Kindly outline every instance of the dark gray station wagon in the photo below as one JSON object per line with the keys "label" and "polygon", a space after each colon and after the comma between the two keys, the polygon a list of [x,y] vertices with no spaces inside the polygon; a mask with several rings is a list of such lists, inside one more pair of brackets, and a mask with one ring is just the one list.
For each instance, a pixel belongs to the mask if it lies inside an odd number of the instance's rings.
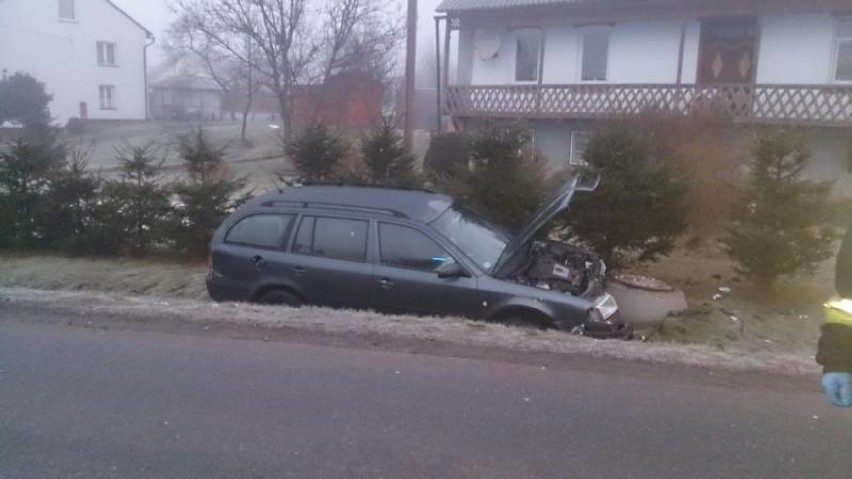
{"label": "dark gray station wagon", "polygon": [[218,229],[211,243],[210,270],[207,280],[209,295],[216,301],[247,301],[295,306],[305,304],[441,316],[450,315],[578,332],[600,337],[629,337],[632,329],[620,321],[616,301],[602,290],[606,267],[600,259],[586,251],[551,241],[533,239],[537,232],[569,203],[575,191],[594,189],[576,178],[567,183],[519,234],[513,236],[484,218],[457,205],[450,197],[432,192],[358,187],[316,186],[293,187],[256,198],[234,214]]}

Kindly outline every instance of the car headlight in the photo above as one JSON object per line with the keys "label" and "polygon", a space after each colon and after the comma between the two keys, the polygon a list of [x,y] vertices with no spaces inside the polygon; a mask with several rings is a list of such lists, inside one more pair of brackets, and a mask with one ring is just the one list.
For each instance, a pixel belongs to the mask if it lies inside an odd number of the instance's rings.
{"label": "car headlight", "polygon": [[588,322],[607,322],[617,314],[618,310],[618,305],[614,298],[609,294],[605,293],[594,305],[589,311],[588,316]]}

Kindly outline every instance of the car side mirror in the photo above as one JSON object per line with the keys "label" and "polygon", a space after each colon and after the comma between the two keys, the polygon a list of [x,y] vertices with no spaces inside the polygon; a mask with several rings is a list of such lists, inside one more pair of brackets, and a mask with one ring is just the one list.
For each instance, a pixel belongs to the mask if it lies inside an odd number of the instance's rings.
{"label": "car side mirror", "polygon": [[436,272],[439,278],[444,279],[456,278],[463,277],[467,277],[471,276],[456,262],[448,262],[443,264],[436,269]]}

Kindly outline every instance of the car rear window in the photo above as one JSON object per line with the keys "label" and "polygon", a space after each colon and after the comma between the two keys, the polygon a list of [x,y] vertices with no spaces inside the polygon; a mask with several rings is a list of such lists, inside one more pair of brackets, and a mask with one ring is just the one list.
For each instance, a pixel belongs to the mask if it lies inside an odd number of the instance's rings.
{"label": "car rear window", "polygon": [[278,215],[260,214],[247,217],[241,220],[229,230],[224,241],[228,243],[245,245],[268,248],[276,248],[281,246],[285,234],[289,229],[293,219],[293,215]]}
{"label": "car rear window", "polygon": [[311,217],[305,217],[301,223],[293,248],[294,253],[345,260],[362,261],[366,260],[368,221],[333,218]]}
{"label": "car rear window", "polygon": [[436,242],[422,233],[412,228],[385,223],[381,223],[379,231],[381,264],[389,266],[429,272],[433,272],[444,263],[451,263],[455,260]]}

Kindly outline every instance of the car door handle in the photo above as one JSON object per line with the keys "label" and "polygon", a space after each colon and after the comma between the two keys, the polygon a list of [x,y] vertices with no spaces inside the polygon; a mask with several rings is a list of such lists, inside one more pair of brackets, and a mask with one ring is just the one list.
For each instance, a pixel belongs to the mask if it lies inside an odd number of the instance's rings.
{"label": "car door handle", "polygon": [[252,261],[256,267],[260,268],[265,266],[266,262],[262,256],[257,255],[252,258]]}
{"label": "car door handle", "polygon": [[300,266],[296,266],[291,268],[291,270],[295,275],[299,276],[303,275],[306,271],[305,267]]}
{"label": "car door handle", "polygon": [[388,278],[382,278],[378,280],[378,282],[382,288],[387,289],[393,288],[394,282]]}

